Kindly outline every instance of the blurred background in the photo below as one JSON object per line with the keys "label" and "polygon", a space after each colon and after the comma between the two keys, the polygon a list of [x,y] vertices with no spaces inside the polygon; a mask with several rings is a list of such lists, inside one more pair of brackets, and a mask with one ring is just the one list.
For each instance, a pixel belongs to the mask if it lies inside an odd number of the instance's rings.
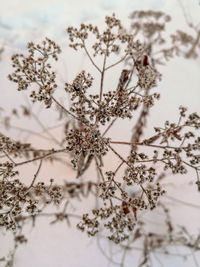
{"label": "blurred background", "polygon": [[[55,65],[60,87],[66,82],[71,82],[76,75],[83,69],[96,75],[92,67],[88,62],[84,53],[76,53],[69,48],[66,30],[67,26],[77,26],[81,23],[90,23],[102,26],[106,15],[110,15],[114,12],[117,18],[121,19],[123,25],[129,28],[130,21],[129,17],[130,13],[136,10],[152,10],[165,12],[172,17],[172,21],[168,24],[167,33],[172,33],[179,29],[189,31],[187,20],[196,25],[200,24],[200,5],[198,0],[172,0],[168,1],[162,0],[65,0],[9,0],[5,1],[0,0],[1,7],[0,12],[0,46],[3,50],[0,62],[0,110],[8,115],[14,110],[25,105],[31,106],[36,117],[40,119],[45,127],[51,127],[58,125],[51,133],[58,138],[59,132],[59,123],[58,116],[55,112],[43,109],[43,105],[37,105],[33,107],[25,92],[17,92],[16,85],[7,80],[7,75],[12,72],[10,56],[15,53],[26,53],[26,44],[32,40],[36,43],[42,41],[46,36],[60,45],[63,52],[59,57],[59,62]],[[15,259],[15,267],[55,267],[70,266],[74,267],[105,266],[115,266],[103,254],[95,239],[90,239],[84,234],[76,230],[76,221],[72,222],[70,228],[64,223],[49,225],[49,219],[41,218],[34,229],[30,224],[26,226],[26,232],[28,239],[28,243],[18,248]],[[154,126],[162,126],[166,120],[177,121],[178,117],[178,109],[180,105],[187,106],[190,112],[200,112],[200,90],[199,59],[186,59],[180,56],[172,59],[159,69],[163,76],[157,90],[161,95],[161,99],[151,110],[148,122],[147,136],[152,133]],[[195,175],[192,173],[183,178],[176,176],[176,182],[173,177],[169,178],[169,184],[174,183],[168,190],[169,195],[190,203],[200,204],[200,196],[194,189]],[[24,139],[28,142],[32,142],[39,147],[49,146],[47,140],[38,140],[37,136],[31,134],[31,130],[36,132],[42,129],[37,121],[21,120],[17,117],[12,123],[13,127],[8,132],[12,138]],[[168,204],[173,206],[173,214],[178,224],[190,225],[191,233],[196,233],[199,229],[200,214],[199,209],[192,208],[182,205],[178,202],[174,203],[168,199]],[[200,263],[200,255],[196,254],[195,262],[192,253],[186,252],[190,255],[185,262],[182,257],[159,255],[160,260],[153,260],[152,267],[163,266],[194,266]],[[49,165],[40,175],[41,179],[50,175],[59,183],[74,178],[74,171],[61,165],[59,169]],[[129,123],[120,121],[110,133],[114,140],[129,140],[129,133],[132,127]],[[0,258],[9,251],[12,246],[12,239],[9,233],[0,232]],[[149,218],[152,228],[162,229],[162,214],[156,213]],[[116,247],[109,245],[103,239],[102,246],[110,254],[115,253],[114,257],[117,261],[120,254]],[[135,266],[134,261],[139,258],[137,251],[127,253],[127,266]],[[111,86],[116,83],[116,75],[112,74],[108,79]],[[30,173],[30,169],[22,168],[24,180]],[[82,205],[82,211],[86,210],[93,204],[88,202]],[[30,132],[23,133],[18,128],[26,128]],[[58,93],[58,100],[63,101],[62,95]],[[173,254],[179,253],[178,248],[174,248]],[[116,159],[111,157],[109,163]],[[77,205],[80,205],[81,201],[77,200]],[[121,132],[115,129],[124,129]],[[128,136],[123,136],[126,131]],[[5,131],[1,128],[0,132]],[[188,184],[191,185],[188,190]]]}

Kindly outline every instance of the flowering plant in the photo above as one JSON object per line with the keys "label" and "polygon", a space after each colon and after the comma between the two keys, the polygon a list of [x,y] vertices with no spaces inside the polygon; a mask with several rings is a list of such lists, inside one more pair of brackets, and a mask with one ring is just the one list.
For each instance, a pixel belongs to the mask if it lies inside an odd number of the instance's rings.
{"label": "flowering plant", "polygon": [[[102,230],[110,240],[126,249],[123,244],[127,240],[131,244],[143,238],[143,258],[138,266],[148,265],[150,258],[150,253],[161,247],[165,248],[174,242],[186,246],[195,246],[196,250],[200,248],[199,243],[183,230],[178,237],[170,217],[169,209],[163,204],[162,199],[167,190],[162,185],[169,169],[172,174],[186,174],[190,169],[195,171],[197,188],[200,192],[199,174],[200,170],[200,158],[198,153],[200,149],[200,140],[198,133],[200,126],[200,116],[196,113],[188,114],[186,107],[180,106],[179,111],[179,118],[177,123],[166,121],[162,127],[156,127],[154,135],[144,138],[143,136],[150,108],[159,100],[160,95],[155,91],[161,76],[157,66],[175,55],[182,52],[182,44],[193,45],[193,38],[180,31],[173,35],[170,47],[168,47],[164,36],[166,23],[170,21],[170,17],[161,12],[149,11],[137,11],[132,13],[130,17],[132,22],[130,31],[126,30],[122,25],[120,20],[113,15],[105,19],[105,28],[102,32],[97,26],[81,24],[80,28],[68,27],[67,31],[71,48],[84,51],[98,74],[97,82],[98,93],[93,93],[95,79],[92,74],[82,71],[70,82],[65,83],[63,90],[64,96],[69,95],[71,106],[62,104],[58,100],[55,95],[58,89],[56,71],[52,71],[52,60],[58,60],[61,49],[55,42],[47,38],[42,43],[37,45],[32,42],[28,44],[28,57],[18,53],[12,56],[12,65],[15,71],[9,75],[9,80],[16,83],[19,91],[25,90],[30,91],[30,97],[33,102],[41,102],[48,110],[55,106],[59,112],[63,114],[64,128],[64,137],[58,140],[47,130],[48,136],[57,146],[46,149],[38,149],[31,144],[14,140],[2,134],[0,138],[0,151],[2,159],[0,170],[1,179],[0,184],[0,225],[8,230],[13,230],[16,251],[18,244],[28,241],[21,232],[25,221],[34,220],[43,214],[46,207],[51,204],[64,208],[59,212],[55,212],[50,215],[54,217],[53,223],[65,220],[69,222],[70,218],[80,216],[68,213],[68,207],[75,197],[87,197],[92,193],[97,201],[96,207],[81,216],[77,228],[91,236],[95,236]],[[74,182],[67,182],[63,185],[56,185],[52,178],[48,184],[36,181],[43,165],[48,161],[53,162],[57,160],[69,165],[76,173]],[[162,209],[165,215],[166,234],[149,233],[145,226],[146,222],[142,219],[142,215],[157,208]],[[134,123],[130,141],[116,141],[109,135],[109,131],[119,119]],[[19,166],[38,162],[38,168],[28,186],[20,180]],[[105,80],[105,75],[112,75],[112,69],[121,67],[116,82],[117,86],[113,89]],[[109,153],[113,153],[117,159],[117,165],[106,169],[104,165],[105,160]],[[95,166],[98,175],[91,180],[87,181],[87,172]],[[131,147],[126,157],[119,152],[118,145]],[[24,116],[34,116],[28,108],[23,107]],[[185,56],[190,57],[197,48],[193,46]],[[14,251],[6,265],[12,267]],[[90,37],[95,39],[90,48],[88,43]],[[13,114],[19,114],[14,109]]]}

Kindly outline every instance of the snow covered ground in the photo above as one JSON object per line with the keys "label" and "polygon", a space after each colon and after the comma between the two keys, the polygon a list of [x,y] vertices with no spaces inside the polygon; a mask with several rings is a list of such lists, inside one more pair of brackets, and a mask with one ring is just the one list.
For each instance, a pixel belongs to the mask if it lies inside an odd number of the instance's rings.
{"label": "snow covered ground", "polygon": [[[82,22],[91,22],[98,25],[103,24],[105,15],[110,15],[114,12],[122,20],[123,24],[128,25],[129,21],[128,16],[132,11],[143,9],[148,10],[150,9],[163,11],[171,15],[173,19],[168,30],[172,32],[177,28],[184,30],[186,27],[185,17],[183,15],[182,5],[185,9],[186,17],[196,23],[200,22],[199,16],[200,8],[199,0],[184,1],[172,0],[71,0],[0,0],[0,47],[4,48],[0,63],[0,83],[1,89],[0,106],[6,110],[16,107],[24,102],[21,94],[16,91],[16,86],[7,80],[7,76],[11,71],[10,56],[16,52],[25,52],[27,42],[32,41],[40,41],[46,36],[54,40],[61,45],[64,52],[60,69],[61,74],[63,80],[67,81],[71,73],[77,73],[84,66],[84,58],[73,60],[72,52],[68,52],[66,33],[66,28],[71,25],[77,26]],[[74,225],[69,231],[65,224],[49,226],[45,220],[41,219],[39,225],[32,229],[30,225],[26,227],[29,240],[27,245],[20,247],[16,255],[16,263],[15,267],[69,267],[112,266],[102,254],[94,241],[84,238],[82,233],[78,232]],[[166,119],[173,120],[178,117],[178,109],[179,105],[188,106],[191,112],[195,111],[200,112],[200,88],[199,61],[176,58],[168,63],[167,67],[162,67],[163,79],[158,89],[161,94],[161,99],[155,108],[152,109],[151,116],[150,125],[161,126]],[[190,217],[186,216],[186,212],[183,210],[177,213],[177,222],[186,221],[191,224],[191,229],[198,228],[200,217],[198,210],[190,211]],[[174,257],[162,257],[163,266],[188,267],[194,266],[194,261],[190,259],[184,262],[178,258]],[[187,190],[184,181],[181,185],[181,191],[176,192],[176,197],[191,202],[199,202],[199,195],[190,195]],[[9,244],[9,236],[5,238],[4,236],[0,235],[0,258]],[[134,267],[134,253],[130,253],[128,257],[129,266]],[[116,135],[118,139],[124,137],[122,132]],[[155,260],[153,267],[162,266]],[[61,180],[65,178],[65,174],[59,174]],[[197,259],[200,265],[200,256],[197,254]],[[172,195],[176,191],[172,189]]]}

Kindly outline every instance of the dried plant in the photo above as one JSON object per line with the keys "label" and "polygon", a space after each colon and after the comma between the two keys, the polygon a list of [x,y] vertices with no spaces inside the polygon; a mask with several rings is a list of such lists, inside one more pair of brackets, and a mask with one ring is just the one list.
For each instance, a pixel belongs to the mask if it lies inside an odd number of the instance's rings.
{"label": "dried plant", "polygon": [[[179,115],[177,122],[166,121],[163,126],[154,128],[155,134],[144,139],[143,136],[150,109],[160,97],[155,88],[161,78],[159,71],[159,64],[163,64],[171,57],[181,52],[183,45],[188,45],[189,49],[186,53],[187,58],[193,55],[199,45],[199,32],[196,40],[187,34],[180,31],[173,35],[171,46],[167,43],[165,35],[165,25],[171,18],[162,12],[148,11],[137,11],[130,14],[131,24],[130,30],[126,30],[119,19],[113,15],[105,18],[105,28],[102,32],[97,26],[81,24],[80,28],[68,27],[67,31],[71,48],[75,50],[84,50],[93,66],[100,76],[97,78],[99,93],[93,94],[95,77],[83,70],[75,77],[72,83],[67,82],[63,90],[64,97],[69,95],[71,106],[60,104],[55,95],[58,86],[56,72],[52,70],[52,60],[58,60],[61,49],[55,42],[47,38],[40,44],[28,43],[28,55],[16,54],[12,56],[13,73],[9,75],[9,80],[17,84],[18,91],[27,90],[33,102],[42,102],[46,108],[50,109],[54,105],[64,116],[64,138],[58,141],[49,129],[44,129],[48,137],[56,146],[45,149],[38,149],[32,144],[15,140],[1,133],[0,138],[0,153],[1,157],[0,172],[0,224],[2,228],[13,231],[14,237],[14,250],[8,258],[0,259],[6,262],[6,266],[13,266],[15,252],[19,244],[27,242],[26,237],[22,234],[23,226],[28,220],[32,220],[34,226],[36,218],[42,216],[53,216],[53,223],[66,220],[69,225],[72,217],[81,219],[76,227],[90,236],[96,236],[104,235],[120,247],[124,251],[120,267],[124,266],[126,251],[134,249],[134,243],[142,240],[142,259],[138,266],[151,266],[151,253],[162,249],[167,254],[167,248],[174,244],[188,247],[196,250],[200,249],[199,236],[195,239],[189,234],[187,229],[183,228],[177,231],[170,214],[170,210],[162,201],[162,197],[167,191],[162,184],[167,174],[186,174],[190,169],[196,173],[196,190],[200,191],[200,139],[199,135],[200,123],[200,116],[196,113],[189,114],[186,107],[180,106]],[[53,179],[49,179],[49,183],[38,182],[37,179],[41,169],[48,161],[53,162],[60,161],[76,170],[76,177],[73,182],[67,182],[63,185],[56,185]],[[150,232],[144,227],[148,224],[140,216],[159,208],[165,215],[166,233],[160,234]],[[134,126],[130,141],[116,141],[109,135],[109,131],[118,119],[128,120]],[[92,194],[98,203],[97,207],[80,216],[69,212],[68,207],[74,198],[88,198]],[[38,167],[29,184],[23,183],[20,178],[20,166],[30,164],[38,161]],[[121,67],[121,73],[117,79],[117,88],[112,88],[105,82],[105,72],[112,76],[112,71],[116,66]],[[106,170],[104,163],[108,153],[114,153],[118,160],[118,166]],[[22,106],[23,116],[40,121],[29,108]],[[125,157],[119,152],[116,145],[130,146],[130,153]],[[87,180],[87,171],[95,166],[98,175],[90,181]],[[53,204],[60,208],[59,212],[45,213],[46,207]],[[5,115],[4,125],[11,130],[13,126]],[[20,111],[13,109],[12,116],[18,116]],[[95,40],[90,47],[89,39]],[[43,139],[43,134],[37,134]]]}

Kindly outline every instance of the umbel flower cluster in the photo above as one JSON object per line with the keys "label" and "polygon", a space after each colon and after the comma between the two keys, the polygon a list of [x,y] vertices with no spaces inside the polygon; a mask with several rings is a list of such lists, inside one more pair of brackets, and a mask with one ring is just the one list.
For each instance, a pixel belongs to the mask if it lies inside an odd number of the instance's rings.
{"label": "umbel flower cluster", "polygon": [[[42,102],[47,109],[56,106],[65,116],[64,140],[60,140],[59,149],[52,147],[47,150],[37,149],[30,144],[24,144],[2,135],[0,139],[0,153],[5,160],[0,164],[0,196],[1,200],[0,209],[0,226],[16,230],[28,217],[28,213],[35,218],[42,213],[47,204],[54,203],[59,206],[64,202],[68,203],[79,195],[86,196],[90,193],[94,193],[98,203],[97,207],[83,215],[77,226],[81,231],[86,231],[90,236],[94,236],[103,228],[108,238],[118,244],[122,242],[132,234],[134,235],[133,241],[143,235],[141,231],[143,225],[139,219],[141,214],[147,210],[152,210],[162,205],[162,197],[166,192],[162,185],[162,181],[166,170],[174,174],[186,174],[189,169],[195,172],[197,188],[200,192],[200,182],[199,178],[200,166],[200,138],[197,133],[200,128],[200,117],[197,113],[187,114],[187,109],[181,106],[177,123],[166,121],[162,127],[156,127],[154,135],[144,139],[143,134],[149,110],[161,96],[155,91],[161,75],[156,67],[177,53],[181,53],[181,40],[188,42],[193,41],[183,37],[180,32],[172,36],[172,44],[167,48],[164,36],[165,25],[171,18],[162,12],[144,11],[136,11],[130,16],[132,23],[129,32],[123,27],[120,20],[113,15],[105,18],[105,29],[101,32],[97,26],[81,24],[80,28],[68,27],[67,31],[71,48],[75,50],[83,50],[100,77],[97,78],[83,70],[73,79],[72,83],[66,82],[63,88],[64,96],[69,95],[70,107],[64,105],[59,102],[55,95],[58,86],[56,80],[56,71],[52,71],[52,59],[58,60],[61,49],[55,42],[47,38],[40,44],[28,43],[28,55],[17,54],[12,56],[12,64],[14,71],[8,78],[16,84],[19,91],[24,90],[29,91],[33,102]],[[82,178],[80,183],[78,179],[59,187],[53,184],[52,179],[49,186],[41,182],[35,183],[41,168],[47,160],[54,161],[60,153],[66,163],[70,157],[72,167],[76,172],[76,178]],[[118,119],[128,120],[134,125],[130,141],[116,141],[109,135],[109,131]],[[39,166],[29,186],[25,185],[20,181],[20,174],[17,170],[19,166],[31,163],[39,161]],[[116,81],[117,86],[113,88],[105,82],[105,75],[112,75],[112,71],[117,66],[121,66],[121,71]],[[112,153],[117,157],[118,167],[105,169],[104,164],[108,153]],[[55,214],[55,222],[69,219],[66,204],[62,212]],[[88,170],[95,167],[97,171],[97,178],[88,183],[86,179]],[[130,152],[126,157],[121,155],[116,145],[130,146]],[[98,93],[94,94],[94,79],[98,81]],[[168,226],[169,220],[168,210],[164,207]],[[88,41],[91,37],[95,40],[90,48]],[[147,148],[148,153],[141,152],[141,148]],[[145,264],[148,259],[146,251],[145,258]],[[157,166],[162,166],[161,172]],[[155,236],[148,237],[153,239]]]}

